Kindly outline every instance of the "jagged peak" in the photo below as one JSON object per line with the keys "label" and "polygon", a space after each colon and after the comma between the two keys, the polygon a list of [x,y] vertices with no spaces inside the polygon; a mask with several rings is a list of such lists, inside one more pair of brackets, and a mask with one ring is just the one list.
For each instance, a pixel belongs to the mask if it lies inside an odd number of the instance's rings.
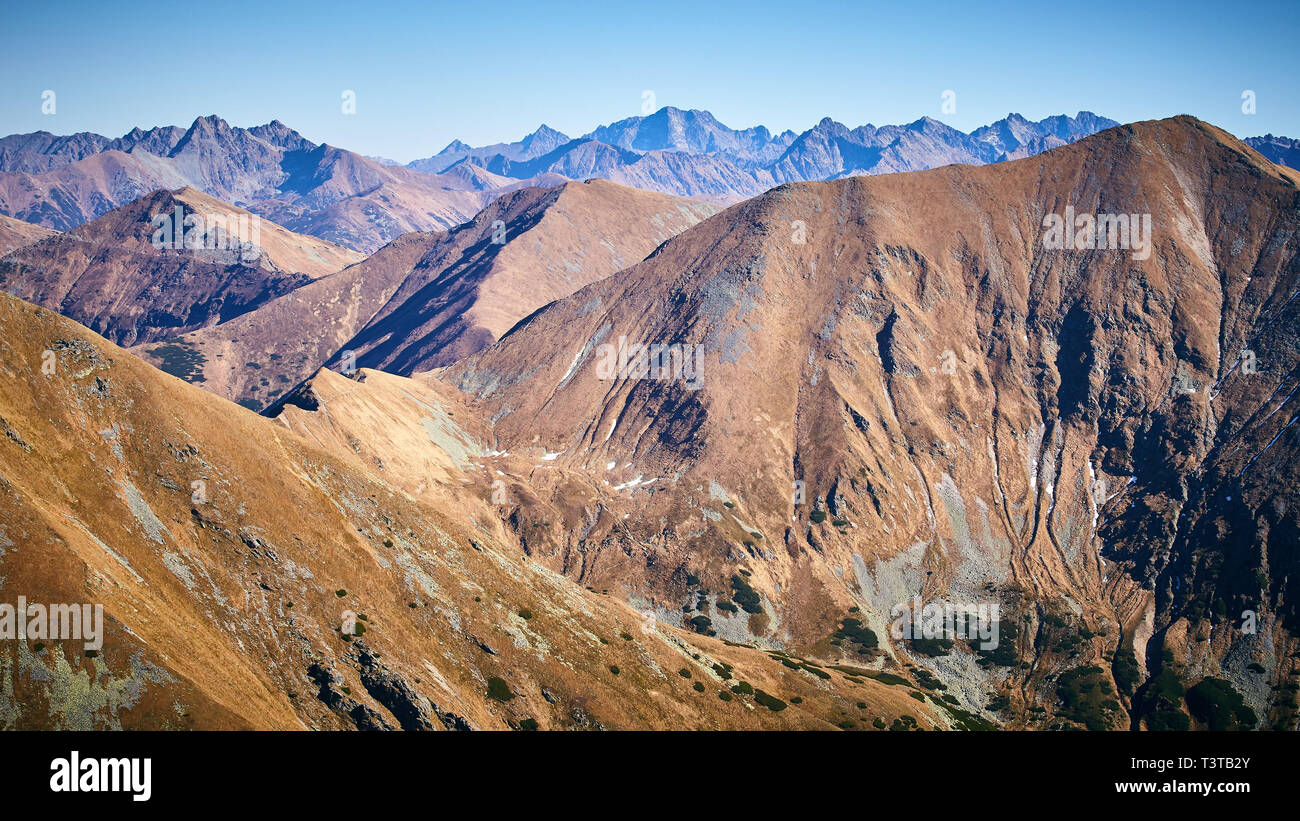
{"label": "jagged peak", "polygon": [[472,147],[458,139],[454,139],[437,154],[442,155],[453,153],[457,153],[472,150]]}

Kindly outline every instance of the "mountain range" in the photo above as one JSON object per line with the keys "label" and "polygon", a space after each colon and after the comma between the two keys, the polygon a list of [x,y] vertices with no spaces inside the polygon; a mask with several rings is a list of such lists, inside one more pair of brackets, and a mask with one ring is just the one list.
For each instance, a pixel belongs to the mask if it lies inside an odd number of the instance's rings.
{"label": "mountain range", "polygon": [[[705,112],[665,109],[572,139],[546,128],[519,142],[475,149],[459,143],[409,169],[306,143],[285,128],[134,131],[131,145],[87,137],[6,142],[0,191],[27,191],[19,219],[105,210],[52,236],[20,223],[0,224],[17,248],[0,258],[0,534],[0,596],[104,602],[107,639],[94,657],[68,642],[0,646],[0,670],[18,671],[0,699],[0,726],[91,728],[383,728],[1294,729],[1300,716],[1300,612],[1287,593],[1300,564],[1297,436],[1300,173],[1270,159],[1295,149],[1284,137],[1245,142],[1189,116],[1119,126],[1087,113],[1032,122],[1015,115],[966,135],[935,121],[851,129],[827,119],[802,134],[728,129]],[[259,247],[232,258],[149,242],[150,218],[177,210],[262,214]],[[990,641],[896,632],[898,608],[920,602],[977,603],[1000,614]],[[414,215],[416,195],[437,189],[481,204],[454,227],[360,231],[368,206]],[[113,205],[77,185],[94,162],[161,169],[185,182]],[[1070,221],[1070,241],[1049,242],[1052,219]],[[1077,214],[1109,229],[1075,236]],[[67,196],[22,187],[61,179]],[[382,194],[357,194],[380,172]]]}
{"label": "mountain range", "polygon": [[1300,140],[1268,134],[1262,137],[1247,138],[1243,141],[1274,163],[1300,169]]}
{"label": "mountain range", "polygon": [[573,140],[544,126],[518,143],[472,148],[456,140],[436,156],[411,163],[407,167],[443,172],[459,163],[471,163],[504,177],[523,178],[549,173],[575,178],[598,176],[636,187],[730,204],[785,182],[829,179],[853,175],[925,169],[953,163],[980,164],[1029,155],[1067,143],[1118,123],[1083,111],[1075,117],[1056,116],[1034,123],[1016,114],[967,134],[927,117],[903,126],[862,126],[851,129],[828,118],[801,134],[787,131],[774,135],[763,126],[740,130],[728,128],[707,111],[665,107],[650,115],[626,118]]}
{"label": "mountain range", "polygon": [[927,118],[908,125],[849,129],[827,119],[800,136],[787,131],[774,137],[762,126],[739,131],[724,126],[707,112],[666,107],[649,116],[624,119],[574,140],[544,125],[519,142],[472,148],[456,140],[438,154],[402,167],[310,141],[278,120],[244,130],[214,116],[199,117],[187,130],[176,126],[135,129],[116,140],[89,132],[60,137],[43,131],[0,138],[0,214],[57,230],[68,230],[156,190],[188,187],[251,211],[286,228],[369,253],[404,233],[450,228],[467,220],[496,196],[511,190],[600,177],[634,187],[728,205],[786,181],[926,168],[953,162],[984,163],[1043,150],[1115,123],[1088,113],[1031,123],[1016,115],[967,135]]}
{"label": "mountain range", "polygon": [[312,143],[277,121],[250,129],[234,128],[217,116],[198,118],[188,129],[156,128],[144,133],[137,129],[116,141],[88,133],[59,138],[42,132],[0,138],[0,213],[58,230],[68,230],[159,189],[190,188],[251,211],[288,228],[369,253],[404,232],[452,227],[478,212],[490,197],[466,184],[460,176],[446,178],[383,165],[343,149]]}
{"label": "mountain range", "polygon": [[[466,221],[496,196],[518,188],[559,185],[568,180],[603,178],[633,187],[727,205],[746,199],[782,183],[927,169],[955,163],[975,165],[1027,157],[1118,124],[1087,111],[1031,121],[1016,113],[966,134],[928,117],[903,125],[849,127],[827,118],[800,135],[788,130],[775,135],[762,125],[737,131],[721,123],[708,111],[665,107],[649,115],[624,118],[575,139],[544,125],[517,142],[473,147],[455,139],[437,154],[405,165],[311,142],[278,120],[248,129],[233,127],[217,116],[199,117],[188,129],[175,126],[135,129],[115,140],[92,132],[63,136],[40,132],[0,137],[0,214],[57,230],[67,230],[160,188],[190,187],[258,214],[296,232],[309,234],[368,254],[405,232],[447,229]],[[1277,162],[1296,163],[1293,141],[1268,135],[1249,143]]]}
{"label": "mountain range", "polygon": [[343,352],[350,352],[355,365],[406,374],[445,365],[490,345],[519,320],[548,303],[639,261],[665,240],[719,210],[716,206],[594,180],[551,188],[527,188],[502,195],[470,221],[448,232],[408,233],[361,262],[297,288],[239,316],[135,351],[176,375],[185,376],[230,399],[258,410],[329,362],[339,366]]}

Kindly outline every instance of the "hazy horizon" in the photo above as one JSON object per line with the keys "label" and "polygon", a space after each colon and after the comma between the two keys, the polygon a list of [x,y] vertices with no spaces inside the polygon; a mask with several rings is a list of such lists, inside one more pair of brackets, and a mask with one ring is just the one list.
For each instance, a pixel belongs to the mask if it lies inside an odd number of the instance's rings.
{"label": "hazy horizon", "polygon": [[[245,128],[277,119],[314,141],[404,162],[432,155],[456,138],[473,146],[518,140],[544,123],[575,138],[599,126],[667,106],[708,110],[729,127],[805,131],[826,116],[849,126],[908,123],[926,115],[966,132],[1016,112],[1031,120],[1086,110],[1124,123],[1189,113],[1241,137],[1275,134],[1300,137],[1300,103],[1288,92],[1300,59],[1288,40],[1300,13],[1294,4],[1274,3],[1240,20],[1245,30],[1226,38],[1220,19],[1188,12],[1211,5],[1157,2],[1139,9],[1109,1],[1088,11],[1021,4],[997,16],[955,5],[942,6],[920,21],[902,9],[870,9],[838,2],[805,3],[796,10],[776,3],[660,4],[652,12],[582,3],[542,7],[509,1],[491,11],[384,1],[367,5],[365,15],[293,3],[273,8],[239,2],[222,7],[224,27],[204,18],[159,18],[149,25],[115,7],[68,1],[12,10],[6,22],[0,65],[8,81],[0,92],[0,134],[93,132],[116,138],[136,127],[187,125],[209,113]],[[1244,113],[1242,94],[1254,92],[1255,114]],[[354,93],[354,114],[343,113],[343,94]],[[54,91],[54,113],[43,113],[45,92]]]}

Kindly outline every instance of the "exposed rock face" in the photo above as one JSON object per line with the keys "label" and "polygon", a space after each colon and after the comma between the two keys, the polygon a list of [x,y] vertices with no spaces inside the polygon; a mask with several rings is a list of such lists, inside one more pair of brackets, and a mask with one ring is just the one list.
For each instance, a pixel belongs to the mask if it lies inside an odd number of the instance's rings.
{"label": "exposed rock face", "polygon": [[440,173],[449,171],[453,166],[469,163],[481,166],[483,161],[491,157],[500,156],[508,160],[529,160],[545,154],[570,141],[569,137],[543,124],[536,130],[518,142],[512,143],[502,143],[474,148],[456,139],[436,155],[409,163],[406,167],[426,173]]}
{"label": "exposed rock face", "polygon": [[93,133],[83,132],[67,136],[59,136],[43,131],[26,134],[11,135],[0,139],[0,171],[38,174],[68,165],[106,151],[116,151],[128,154],[137,149],[159,156],[167,156],[187,132],[184,128],[171,126],[144,130],[137,128],[120,138],[112,139]]}
{"label": "exposed rock face", "polygon": [[137,129],[115,141],[92,133],[59,138],[44,132],[0,138],[0,213],[59,230],[71,229],[159,189],[192,187],[208,195],[244,207],[295,231],[311,234],[369,254],[404,232],[434,230],[454,226],[481,209],[491,197],[460,176],[442,177],[386,165],[329,145],[316,145],[278,121],[248,129],[232,127],[218,116],[199,117],[188,129],[170,127],[144,132]]}

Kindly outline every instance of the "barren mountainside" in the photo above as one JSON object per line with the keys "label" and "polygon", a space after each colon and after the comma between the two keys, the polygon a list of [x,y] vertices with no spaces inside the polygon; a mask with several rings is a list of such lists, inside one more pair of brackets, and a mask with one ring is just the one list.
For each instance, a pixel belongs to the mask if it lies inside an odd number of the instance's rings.
{"label": "barren mountainside", "polygon": [[[528,559],[469,515],[486,511],[472,500],[435,507],[406,494],[354,458],[162,373],[66,319],[0,294],[0,421],[0,595],[43,602],[95,601],[104,607],[103,646],[88,652],[81,641],[6,642],[0,649],[0,669],[9,685],[0,696],[0,727],[7,729],[568,729],[700,727],[723,729],[826,729],[849,720],[934,729],[969,720],[945,707],[912,699],[907,680],[887,681],[819,668],[817,677],[778,656],[658,626],[614,597],[584,589]],[[419,388],[404,409],[401,388],[382,394],[384,408],[446,417]],[[368,386],[335,377],[349,393]],[[52,351],[55,373],[43,370]]]}
{"label": "barren mountainside", "polygon": [[[1056,705],[1054,680],[1064,668],[1088,664],[1124,700],[1089,717],[1088,727],[1159,726],[1174,708],[1138,685],[1160,673],[1190,685],[1209,675],[1228,679],[1263,722],[1293,722],[1294,706],[1272,686],[1292,676],[1296,610],[1286,585],[1298,567],[1294,471],[1297,369],[1297,177],[1213,126],[1185,117],[1119,127],[1034,158],[1002,164],[783,186],[703,222],[667,243],[646,261],[537,312],[494,346],[438,374],[465,392],[480,418],[492,420],[492,443],[516,502],[508,516],[533,558],[588,585],[620,588],[631,600],[659,600],[665,621],[687,623],[696,578],[712,593],[698,609],[719,636],[836,656],[836,626],[856,607],[871,630],[887,635],[890,609],[913,598],[999,602],[1009,627],[1007,655],[993,662],[958,646],[933,658],[903,645],[889,651],[925,661],[965,701],[1003,704],[1010,723],[1049,727],[1082,719]],[[1077,213],[1151,215],[1149,249],[1045,249],[1044,217]],[[619,341],[702,348],[697,391],[685,379],[601,378],[600,362]],[[748,588],[763,604],[744,614],[715,606]],[[1258,633],[1241,632],[1244,612],[1258,614]]]}
{"label": "barren mountainside", "polygon": [[306,285],[234,319],[138,349],[140,355],[227,398],[260,410],[329,361],[341,366],[347,351],[361,364],[405,373],[446,364],[486,346],[521,318],[545,304],[640,260],[661,242],[718,210],[715,206],[627,188],[600,180],[552,188],[527,188],[502,195],[468,223],[448,233],[408,233],[360,263]]}
{"label": "barren mountainside", "polygon": [[[510,728],[1139,729],[1296,728],[1300,616],[1288,585],[1300,568],[1299,427],[1300,174],[1190,116],[1109,128],[1093,115],[1030,122],[1016,115],[965,136],[935,121],[851,130],[827,120],[804,135],[734,132],[699,111],[616,122],[597,143],[543,130],[479,165],[484,153],[453,142],[432,165],[467,184],[497,185],[505,166],[547,159],[654,174],[681,161],[719,176],[827,173],[837,179],[782,184],[726,209],[601,180],[501,191],[473,219],[447,231],[405,233],[367,257],[265,223],[257,265],[223,264],[149,244],[149,213],[205,195],[163,191],[0,258],[4,288],[135,348],[126,352],[69,320],[0,293],[0,593],[105,603],[107,643],[96,657],[66,642],[0,647],[0,664],[19,684],[0,696],[0,727]],[[996,607],[995,640],[895,635],[896,610],[915,601]],[[292,131],[267,127],[258,133],[205,136],[297,149]],[[86,145],[35,141],[73,169]],[[326,163],[339,180],[372,171],[343,157]],[[910,171],[943,162],[956,145],[970,163]]]}
{"label": "barren mountainside", "polygon": [[28,245],[56,234],[56,231],[1,215],[0,216],[0,257],[18,248]]}
{"label": "barren mountainside", "polygon": [[454,230],[413,268],[394,296],[345,347],[354,351],[360,364],[403,374],[445,365],[491,344],[521,319],[550,302],[634,264],[670,238],[720,209],[705,203],[624,187],[600,179],[571,183],[552,189],[528,188],[504,195],[472,220]]}
{"label": "barren mountainside", "polygon": [[[161,189],[86,224],[26,246],[0,258],[0,285],[11,294],[64,313],[116,342],[131,344],[152,341],[234,317],[301,285],[360,260],[361,254],[314,237],[299,235],[187,187],[174,192]],[[187,220],[203,219],[203,226],[185,225]]]}

